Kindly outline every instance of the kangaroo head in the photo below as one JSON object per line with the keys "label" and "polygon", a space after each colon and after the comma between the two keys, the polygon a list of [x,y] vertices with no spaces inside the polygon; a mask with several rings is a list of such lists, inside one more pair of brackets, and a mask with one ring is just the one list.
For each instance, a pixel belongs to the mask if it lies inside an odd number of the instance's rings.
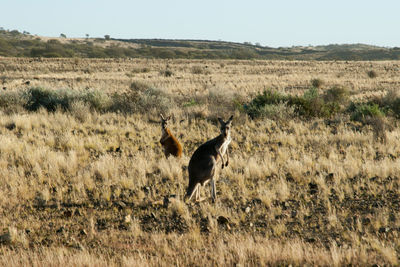
{"label": "kangaroo head", "polygon": [[166,129],[168,125],[168,121],[170,120],[171,116],[166,117],[168,118],[163,118],[165,117],[161,114],[160,113],[161,120],[161,124],[163,129]]}
{"label": "kangaroo head", "polygon": [[225,123],[221,118],[218,118],[218,119],[220,123],[221,127],[220,126],[221,134],[225,137],[231,136],[230,135],[230,131],[231,123],[233,118],[233,114]]}

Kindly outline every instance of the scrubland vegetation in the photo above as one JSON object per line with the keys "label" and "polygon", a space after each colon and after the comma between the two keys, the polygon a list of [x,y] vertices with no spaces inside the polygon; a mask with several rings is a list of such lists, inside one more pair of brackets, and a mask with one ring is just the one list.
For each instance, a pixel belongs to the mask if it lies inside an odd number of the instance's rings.
{"label": "scrubland vegetation", "polygon": [[300,46],[272,48],[248,42],[240,43],[206,40],[175,40],[153,39],[114,39],[107,35],[101,38],[89,38],[89,34],[84,38],[69,38],[61,33],[59,38],[40,37],[26,32],[21,33],[17,30],[6,30],[0,27],[0,56],[13,57],[78,58],[148,58],[171,59],[228,59],[301,60],[400,60],[400,47],[391,48],[360,44],[345,44],[341,45],[335,44],[323,46],[312,46],[304,47]]}
{"label": "scrubland vegetation", "polygon": [[[400,248],[399,186],[400,158],[399,104],[400,66],[396,61],[373,62],[356,62],[192,60],[28,59],[0,58],[0,211],[0,265],[57,265],[134,266],[157,265],[165,266],[178,265],[202,266],[219,265],[237,266],[268,265],[398,265]],[[218,135],[218,116],[225,119],[234,114],[229,166],[217,172],[217,203],[211,204],[209,188],[201,192],[209,199],[200,203],[183,203],[183,197],[188,182],[187,165],[194,150],[203,142]],[[166,158],[158,141],[161,136],[159,112],[173,116],[170,129],[183,145],[182,159]]]}

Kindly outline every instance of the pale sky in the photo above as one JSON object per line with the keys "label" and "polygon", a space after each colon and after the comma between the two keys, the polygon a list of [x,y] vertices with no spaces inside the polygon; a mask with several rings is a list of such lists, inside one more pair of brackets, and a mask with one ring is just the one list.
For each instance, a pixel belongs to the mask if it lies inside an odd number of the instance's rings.
{"label": "pale sky", "polygon": [[85,33],[92,37],[103,37],[107,34],[114,38],[134,39],[138,38],[193,39],[259,43],[264,46],[278,47],[282,46],[362,43],[389,47],[400,46],[400,0],[394,0],[352,0],[319,1],[315,0],[276,0],[270,1],[204,0],[200,1],[180,0],[150,0],[144,1],[124,0],[0,0],[0,26],[6,29],[24,31],[43,36],[58,37],[62,32],[69,37],[85,37]]}

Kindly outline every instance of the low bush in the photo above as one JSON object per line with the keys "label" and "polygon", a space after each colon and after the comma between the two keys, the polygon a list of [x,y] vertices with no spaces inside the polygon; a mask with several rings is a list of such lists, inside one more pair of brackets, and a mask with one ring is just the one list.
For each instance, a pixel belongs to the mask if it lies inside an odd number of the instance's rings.
{"label": "low bush", "polygon": [[341,105],[344,105],[348,103],[350,94],[349,90],[347,88],[340,86],[335,86],[327,90],[323,96],[325,102],[335,102]]}
{"label": "low bush", "polygon": [[[338,103],[333,101],[327,102],[324,101],[324,96],[320,96],[317,88],[312,88],[305,92],[303,96],[298,96],[284,95],[280,93],[275,91],[269,90],[257,95],[250,103],[244,105],[244,109],[251,118],[267,116],[265,115],[269,114],[265,112],[265,106],[274,105],[278,105],[284,103],[288,107],[292,107],[294,112],[301,116],[309,118],[314,117],[328,117],[339,111],[340,107]],[[267,107],[267,109],[271,109],[271,107]]]}
{"label": "low bush", "polygon": [[11,110],[16,108],[25,106],[26,102],[26,99],[22,96],[21,92],[15,91],[7,91],[5,92],[1,92],[0,97],[0,108],[4,110]]}
{"label": "low bush", "polygon": [[139,96],[137,104],[137,111],[145,113],[150,111],[152,110],[156,110],[158,114],[159,112],[164,113],[168,113],[168,112],[172,107],[176,106],[174,99],[169,95],[161,89],[155,88],[149,88],[141,94]]}
{"label": "low bush", "polygon": [[72,103],[76,101],[81,101],[88,105],[91,108],[98,111],[105,111],[109,110],[112,101],[110,97],[106,94],[100,91],[91,90],[87,91],[75,91],[66,89],[54,90],[44,88],[40,87],[35,87],[29,89],[22,93],[22,97],[25,99],[24,106],[27,110],[32,111],[36,111],[40,108],[44,108],[48,111],[52,112],[57,109],[61,109],[65,111],[70,109]]}
{"label": "low bush", "polygon": [[382,117],[386,114],[380,108],[378,104],[374,103],[351,103],[348,109],[351,115],[351,120],[355,121],[359,121],[365,123],[366,123],[368,119],[375,117]]}
{"label": "low bush", "polygon": [[210,71],[207,69],[200,66],[193,66],[191,70],[192,74],[210,74]]}
{"label": "low bush", "polygon": [[23,97],[27,100],[24,106],[27,110],[32,111],[36,111],[42,107],[49,111],[54,111],[58,108],[63,108],[61,109],[67,110],[69,106],[70,102],[75,101],[75,96],[71,91],[63,90],[53,90],[47,89],[40,87],[31,88],[24,92]]}
{"label": "low bush", "polygon": [[144,82],[138,81],[133,81],[130,86],[130,89],[134,91],[145,91],[151,87],[150,85]]}

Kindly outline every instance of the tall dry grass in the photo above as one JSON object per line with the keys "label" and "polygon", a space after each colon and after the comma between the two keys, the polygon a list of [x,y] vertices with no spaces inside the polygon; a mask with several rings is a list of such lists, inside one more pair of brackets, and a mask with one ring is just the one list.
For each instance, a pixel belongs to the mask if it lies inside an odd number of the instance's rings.
{"label": "tall dry grass", "polygon": [[[321,91],[333,85],[351,86],[351,99],[367,99],[371,96],[385,95],[387,90],[397,88],[397,62],[318,62],[143,60],[53,60],[3,59],[0,64],[7,89],[0,93],[19,92],[26,89],[22,82],[30,79],[33,86],[39,86],[53,90],[68,88],[80,93],[86,90],[101,90],[109,98],[115,92],[138,90],[133,112],[99,111],[79,98],[66,109],[56,107],[55,111],[48,111],[42,107],[35,111],[4,106],[0,114],[0,196],[0,265],[68,265],[130,266],[135,265],[322,265],[398,265],[400,246],[398,239],[400,226],[399,211],[400,135],[396,120],[389,120],[385,129],[386,143],[375,139],[374,128],[341,115],[328,119],[291,117],[251,119],[239,109],[237,104],[251,99],[254,94],[267,87],[295,94],[302,94],[310,85],[310,80],[317,78],[324,80]],[[187,165],[194,150],[203,142],[218,135],[217,116],[226,118],[233,113],[235,117],[233,122],[230,166],[217,172],[217,203],[185,204],[182,197],[188,182]],[[172,116],[171,129],[183,145],[183,157],[165,159],[158,141],[162,133],[157,112],[162,108]],[[168,65],[174,74],[169,78],[159,74]],[[372,80],[364,73],[372,68],[380,74]],[[149,87],[131,87],[134,82],[145,82]],[[136,72],[137,68],[149,68],[147,72]],[[207,187],[202,194],[211,196]],[[203,67],[207,72],[193,71]]]}

